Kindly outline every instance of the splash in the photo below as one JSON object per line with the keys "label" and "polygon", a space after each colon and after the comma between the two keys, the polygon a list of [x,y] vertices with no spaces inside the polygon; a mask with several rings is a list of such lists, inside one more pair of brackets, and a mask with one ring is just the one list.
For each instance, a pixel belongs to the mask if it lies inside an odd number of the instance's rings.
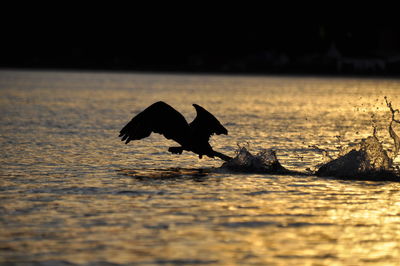
{"label": "splash", "polygon": [[238,143],[238,149],[234,158],[226,162],[221,167],[233,171],[239,172],[258,173],[266,173],[285,174],[292,173],[291,171],[283,167],[278,160],[275,151],[271,149],[264,149],[254,155],[249,152],[249,144],[241,146]]}
{"label": "splash", "polygon": [[249,144],[245,145],[238,145],[238,149],[235,157],[223,164],[222,168],[237,172],[258,173],[281,174],[313,175],[335,177],[348,179],[367,180],[383,180],[400,181],[399,171],[395,169],[393,162],[400,150],[400,139],[392,127],[394,123],[400,124],[400,120],[395,119],[396,113],[400,113],[399,109],[394,109],[385,96],[386,103],[391,112],[391,120],[388,127],[389,134],[394,143],[394,148],[392,152],[386,151],[377,136],[377,127],[374,123],[372,135],[362,140],[358,143],[341,147],[335,160],[327,151],[316,146],[309,146],[323,153],[324,158],[328,161],[321,166],[314,168],[319,170],[304,173],[291,171],[282,166],[278,159],[275,151],[271,149],[263,149],[254,156],[249,150]]}
{"label": "splash", "polygon": [[394,109],[392,106],[391,102],[389,102],[386,96],[384,97],[388,108],[390,109],[391,113],[391,120],[388,128],[390,137],[393,139],[394,143],[394,150],[392,156],[392,160],[394,160],[397,156],[400,149],[400,140],[393,128],[393,122],[400,124],[400,120],[396,120],[395,118],[395,114],[398,113],[399,113],[399,109]]}
{"label": "splash", "polygon": [[400,149],[400,140],[393,128],[393,123],[400,123],[400,121],[395,119],[395,114],[400,112],[398,109],[394,109],[385,96],[386,103],[391,112],[391,120],[388,127],[388,132],[394,143],[394,151],[390,153],[384,149],[377,136],[377,129],[376,125],[373,125],[373,134],[359,143],[355,145],[342,150],[339,154],[339,157],[321,166],[315,174],[319,176],[329,176],[345,178],[367,179],[371,179],[371,178],[379,180],[392,179],[400,180],[393,165],[393,161],[396,157]]}
{"label": "splash", "polygon": [[359,178],[383,175],[390,175],[392,168],[392,160],[375,135],[362,140],[362,141],[345,154],[321,166],[316,173],[316,175],[321,176],[346,177],[352,178],[357,177]]}

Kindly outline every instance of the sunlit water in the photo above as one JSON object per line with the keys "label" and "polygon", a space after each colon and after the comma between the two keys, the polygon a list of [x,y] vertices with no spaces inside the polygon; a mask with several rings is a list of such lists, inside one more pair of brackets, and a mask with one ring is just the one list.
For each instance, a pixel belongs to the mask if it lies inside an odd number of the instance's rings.
{"label": "sunlit water", "polygon": [[211,111],[229,131],[229,136],[214,136],[211,142],[216,150],[234,157],[238,144],[249,143],[251,151],[255,153],[265,148],[274,148],[282,165],[289,169],[300,171],[313,170],[327,159],[318,148],[326,150],[333,156],[345,145],[358,142],[372,134],[372,123],[377,125],[379,137],[388,149],[392,145],[387,130],[390,114],[383,97],[387,96],[394,106],[400,107],[400,81],[387,79],[322,78],[298,77],[265,77],[178,75],[0,71],[0,263],[46,263],[52,265],[113,263],[147,265],[233,265],[256,264],[262,265],[335,264],[367,265],[372,264],[398,265],[400,258],[400,183],[388,182],[349,181],[311,176],[285,176],[262,174],[240,174],[218,169],[223,161],[209,158],[198,159],[195,154],[171,155],[166,149],[174,143],[155,134],[146,139],[125,145],[118,139],[118,132],[134,115],[155,101],[162,100],[172,105],[190,121],[195,117],[195,111],[191,104],[196,103]]}

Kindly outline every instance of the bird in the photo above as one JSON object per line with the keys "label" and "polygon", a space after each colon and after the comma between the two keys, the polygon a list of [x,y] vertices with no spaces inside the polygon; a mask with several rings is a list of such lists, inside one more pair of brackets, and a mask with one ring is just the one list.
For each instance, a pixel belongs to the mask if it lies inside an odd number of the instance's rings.
{"label": "bird", "polygon": [[139,140],[150,136],[152,132],[161,134],[166,138],[174,141],[181,145],[177,147],[169,147],[168,151],[174,154],[181,154],[184,150],[192,152],[199,155],[200,160],[204,155],[212,158],[217,157],[225,161],[231,160],[233,158],[214,150],[209,143],[210,137],[215,134],[218,135],[223,134],[228,136],[228,130],[218,121],[216,117],[198,104],[193,104],[197,114],[194,120],[190,123],[187,122],[183,115],[168,104],[162,101],[157,101],[132,118],[120,131],[119,138],[127,144],[133,140]]}

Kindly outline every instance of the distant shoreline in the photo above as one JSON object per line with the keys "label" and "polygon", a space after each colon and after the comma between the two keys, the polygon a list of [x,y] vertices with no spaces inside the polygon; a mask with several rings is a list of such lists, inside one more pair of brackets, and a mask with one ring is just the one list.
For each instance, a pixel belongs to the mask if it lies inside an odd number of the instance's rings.
{"label": "distant shoreline", "polygon": [[132,74],[143,74],[188,75],[204,75],[227,76],[275,76],[279,77],[290,76],[299,77],[344,78],[359,78],[366,79],[370,78],[393,79],[400,79],[400,73],[396,74],[386,74],[346,73],[318,72],[292,72],[288,71],[276,72],[264,72],[260,71],[256,72],[241,72],[207,71],[198,71],[176,70],[151,70],[147,69],[143,70],[137,69],[118,69],[96,68],[86,68],[64,67],[51,68],[47,67],[0,67],[0,71],[43,72],[70,72],[101,73],[109,73]]}

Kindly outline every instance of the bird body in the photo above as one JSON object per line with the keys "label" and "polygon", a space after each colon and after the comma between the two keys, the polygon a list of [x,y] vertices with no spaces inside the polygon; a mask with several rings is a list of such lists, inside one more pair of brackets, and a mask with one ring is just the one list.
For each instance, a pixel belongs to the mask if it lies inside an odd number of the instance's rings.
{"label": "bird body", "polygon": [[162,134],[168,139],[172,139],[181,145],[180,147],[170,147],[169,150],[172,153],[180,154],[185,150],[198,154],[200,159],[204,155],[212,158],[216,156],[224,160],[228,160],[231,158],[218,152],[214,151],[209,143],[210,137],[214,134],[218,135],[223,134],[227,135],[228,131],[214,116],[202,107],[196,104],[192,104],[196,110],[197,114],[196,118],[189,124],[183,116],[172,107],[164,102],[160,101],[151,105],[140,113],[133,117],[131,121],[121,129],[119,137],[127,144],[133,140],[139,140],[148,137],[152,132]]}

